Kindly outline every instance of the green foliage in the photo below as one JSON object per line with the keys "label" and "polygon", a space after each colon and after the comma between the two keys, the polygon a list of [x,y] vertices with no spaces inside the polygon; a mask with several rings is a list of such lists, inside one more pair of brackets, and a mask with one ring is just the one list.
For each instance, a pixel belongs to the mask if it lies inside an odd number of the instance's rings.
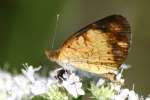
{"label": "green foliage", "polygon": [[71,98],[69,99],[69,97],[68,97],[66,92],[65,91],[61,91],[59,87],[58,86],[55,86],[51,87],[51,88],[48,93],[44,94],[43,96],[45,99],[52,100],[71,100]]}
{"label": "green foliage", "polygon": [[47,100],[47,99],[41,96],[35,96],[31,99],[34,100]]}
{"label": "green foliage", "polygon": [[106,86],[102,85],[101,87],[97,87],[95,84],[91,83],[91,88],[89,89],[91,92],[93,96],[93,98],[95,98],[97,100],[110,100],[114,95],[115,97],[115,92],[114,91],[111,87],[110,85]]}

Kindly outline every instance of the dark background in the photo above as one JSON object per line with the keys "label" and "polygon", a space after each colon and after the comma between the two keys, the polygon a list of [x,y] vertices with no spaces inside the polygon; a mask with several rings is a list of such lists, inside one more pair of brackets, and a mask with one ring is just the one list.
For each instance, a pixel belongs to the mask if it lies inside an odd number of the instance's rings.
{"label": "dark background", "polygon": [[59,47],[67,37],[86,25],[92,22],[112,14],[120,14],[126,17],[129,21],[131,25],[133,37],[132,41],[133,41],[131,50],[129,54],[128,58],[126,62],[131,65],[131,68],[124,73],[125,79],[126,77],[127,86],[132,89],[133,83],[135,86],[135,90],[140,94],[147,95],[150,91],[150,30],[150,0],[1,0],[0,3],[0,66],[7,70],[12,72],[16,71],[17,72],[22,68],[22,64],[26,62],[32,65],[36,66],[40,65],[50,68],[51,64],[47,59],[44,53],[44,48],[50,48],[52,44],[51,43],[54,32],[57,14],[60,14],[60,18],[59,20],[54,44],[55,48]]}

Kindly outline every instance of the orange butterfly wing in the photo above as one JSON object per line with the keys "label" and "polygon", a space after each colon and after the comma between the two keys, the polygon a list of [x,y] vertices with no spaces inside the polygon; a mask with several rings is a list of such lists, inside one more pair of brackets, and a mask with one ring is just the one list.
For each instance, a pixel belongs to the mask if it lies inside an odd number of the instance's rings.
{"label": "orange butterfly wing", "polygon": [[98,74],[112,73],[117,70],[118,70],[118,68],[124,61],[127,56],[129,47],[130,47],[130,42],[131,38],[130,27],[127,20],[123,16],[119,15],[113,15],[104,18],[91,24],[90,24],[84,28],[74,34],[65,41],[61,48],[55,51],[46,51],[48,58],[52,60],[57,62],[58,64],[63,66],[66,67],[70,66],[73,67],[86,71]]}

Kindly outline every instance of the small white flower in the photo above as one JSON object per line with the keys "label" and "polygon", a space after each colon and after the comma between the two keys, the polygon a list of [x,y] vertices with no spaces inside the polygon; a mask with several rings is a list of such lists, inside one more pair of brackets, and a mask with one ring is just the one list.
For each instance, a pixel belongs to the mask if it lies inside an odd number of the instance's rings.
{"label": "small white flower", "polygon": [[7,89],[6,90],[11,88],[12,86],[12,78],[10,74],[11,73],[8,73],[4,71],[0,71],[0,90],[1,90],[5,89],[3,90]]}
{"label": "small white flower", "polygon": [[111,84],[112,89],[116,91],[118,94],[120,92],[121,88],[122,85],[120,84],[111,83],[110,86]]}
{"label": "small white flower", "polygon": [[119,81],[123,81],[124,83],[124,80],[122,80],[122,74],[124,70],[124,69],[128,69],[130,67],[128,65],[124,64],[123,63],[120,67],[121,70],[120,71],[116,76],[116,79]]}
{"label": "small white flower", "polygon": [[29,94],[30,93],[28,85],[29,85],[29,80],[25,77],[21,75],[17,75],[19,76],[16,76],[13,78],[14,84],[15,85],[25,94]]}
{"label": "small white flower", "polygon": [[23,91],[15,84],[14,84],[11,89],[12,90],[7,91],[8,95],[6,100],[22,100],[22,99],[24,95]]}
{"label": "small white flower", "polygon": [[122,69],[126,69],[130,68],[130,66],[126,64],[123,64],[119,67]]}
{"label": "small white flower", "polygon": [[23,64],[25,68],[26,69],[22,69],[22,73],[32,82],[35,82],[35,77],[34,76],[35,72],[40,70],[41,68],[41,66],[40,66],[37,68],[33,68],[33,66],[29,66],[26,62],[25,64]]}
{"label": "small white flower", "polygon": [[123,73],[120,73],[116,75],[116,79],[119,80],[121,80],[122,74]]}
{"label": "small white flower", "polygon": [[49,79],[48,77],[46,86],[49,88],[51,88],[53,84],[57,84],[59,82],[50,78]]}
{"label": "small white flower", "polygon": [[138,94],[134,92],[136,91],[132,90],[129,92],[128,100],[139,100]]}
{"label": "small white flower", "polygon": [[146,100],[150,100],[150,96],[149,96],[144,99]]}
{"label": "small white flower", "polygon": [[126,98],[128,98],[129,93],[129,89],[121,89],[120,93],[119,94],[115,96],[115,100],[126,100]]}
{"label": "small white flower", "polygon": [[98,87],[104,84],[105,82],[105,80],[101,78],[100,78],[96,84],[97,88]]}
{"label": "small white flower", "polygon": [[82,83],[80,81],[78,76],[76,76],[73,72],[72,74],[68,76],[68,79],[66,75],[65,74],[66,79],[65,81],[64,79],[62,84],[69,93],[76,98],[81,95],[84,95],[85,93],[83,89],[80,87],[82,87]]}
{"label": "small white flower", "polygon": [[48,90],[47,86],[46,88],[46,83],[43,81],[35,81],[35,83],[33,83],[31,87],[31,91],[33,95],[39,95],[47,92]]}

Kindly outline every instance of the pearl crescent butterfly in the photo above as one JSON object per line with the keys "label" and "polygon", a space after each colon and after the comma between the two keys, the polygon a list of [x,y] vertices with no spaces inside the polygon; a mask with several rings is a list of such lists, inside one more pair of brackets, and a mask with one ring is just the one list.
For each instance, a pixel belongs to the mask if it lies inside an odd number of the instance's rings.
{"label": "pearl crescent butterfly", "polygon": [[114,73],[119,70],[120,65],[124,62],[128,54],[128,52],[131,42],[130,44],[131,37],[130,26],[126,18],[120,15],[111,15],[88,25],[77,32],[68,38],[59,49],[55,50],[46,50],[45,52],[48,58],[49,59],[64,67],[65,69],[76,68],[85,71],[97,74],[105,75]]}

